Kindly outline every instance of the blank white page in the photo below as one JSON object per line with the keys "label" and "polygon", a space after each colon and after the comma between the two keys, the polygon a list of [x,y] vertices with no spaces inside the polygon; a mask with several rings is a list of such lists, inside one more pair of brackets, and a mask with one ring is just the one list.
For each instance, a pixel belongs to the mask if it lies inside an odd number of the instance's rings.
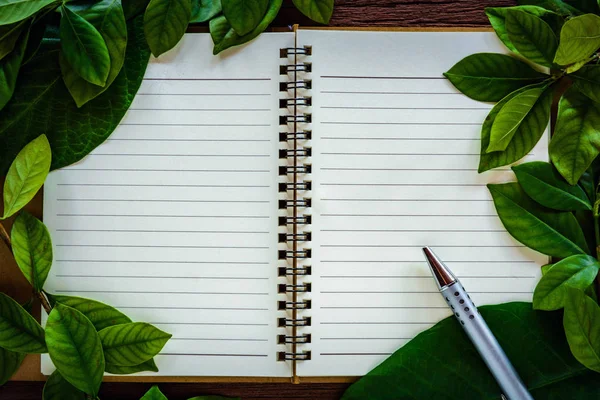
{"label": "blank white page", "polygon": [[[51,173],[45,185],[44,219],[52,234],[55,260],[47,285],[51,293],[93,298],[117,307],[136,321],[149,322],[174,335],[156,359],[161,375],[182,376],[291,376],[290,363],[276,362],[277,342],[277,313],[277,231],[279,99],[279,48],[294,46],[294,33],[266,34],[247,45],[217,57],[212,55],[212,42],[209,34],[187,34],[174,50],[150,62],[142,86],[125,118],[109,139],[78,164]],[[50,374],[53,365],[44,356],[42,372]]]}
{"label": "blank white page", "polygon": [[[298,45],[312,45],[312,92],[312,161],[313,201],[312,250],[312,326],[305,329],[312,334],[312,360],[298,365],[299,376],[364,375],[410,339],[451,313],[439,294],[422,255],[421,246],[429,245],[459,277],[477,305],[530,299],[542,265],[549,260],[512,239],[502,226],[485,185],[489,182],[502,182],[514,179],[508,167],[482,174],[477,174],[481,125],[492,105],[471,100],[454,89],[442,74],[465,56],[478,52],[505,52],[504,48],[492,32],[374,32],[298,31]],[[547,139],[546,135],[526,159],[547,160]]]}

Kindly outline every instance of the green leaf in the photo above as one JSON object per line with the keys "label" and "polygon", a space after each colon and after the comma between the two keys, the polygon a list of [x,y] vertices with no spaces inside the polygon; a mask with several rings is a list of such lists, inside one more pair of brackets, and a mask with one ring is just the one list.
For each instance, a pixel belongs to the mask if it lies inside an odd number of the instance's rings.
{"label": "green leaf", "polygon": [[10,351],[0,347],[0,386],[4,385],[14,374],[20,367],[26,354],[17,352]]}
{"label": "green leaf", "polygon": [[13,351],[24,353],[43,353],[47,352],[46,343],[44,337],[44,331],[37,321],[18,303],[0,291],[0,347]]}
{"label": "green leaf", "polygon": [[121,0],[122,6],[126,20],[129,20],[143,13],[143,12],[148,6],[150,0]]}
{"label": "green leaf", "polygon": [[501,166],[507,165],[519,160],[526,155],[532,150],[543,134],[548,124],[550,113],[552,98],[552,91],[548,90],[539,99],[534,108],[521,123],[516,132],[504,151],[487,153],[487,151],[490,141],[491,131],[497,116],[506,103],[519,94],[536,86],[532,85],[521,89],[510,94],[503,99],[494,106],[486,118],[482,126],[481,135],[480,161],[478,171],[483,172]]}
{"label": "green leaf", "polygon": [[497,212],[505,228],[515,239],[532,249],[548,255],[562,258],[577,254],[585,254],[589,251],[582,231],[574,215],[568,212],[557,212],[546,209],[538,205],[527,196],[517,182],[502,184],[487,184],[492,195]]}
{"label": "green leaf", "polygon": [[108,137],[116,127],[129,107],[142,81],[150,53],[147,48],[143,33],[143,22],[141,16],[128,23],[128,44],[125,64],[114,83],[102,94],[82,107],[78,109],[63,82],[58,62],[58,54],[59,44],[50,38],[45,39],[35,58],[21,69],[15,94],[9,103],[0,114],[0,174],[4,174],[20,149],[42,133],[47,134],[53,151],[52,169],[64,167],[80,160]]}
{"label": "green leaf", "polygon": [[514,91],[527,85],[542,81],[547,76],[533,69],[524,62],[504,54],[484,53],[478,53],[466,57],[453,66],[449,71],[444,74],[457,89],[474,100],[493,102],[500,100]]}
{"label": "green leaf", "polygon": [[179,42],[188,26],[191,17],[192,7],[191,0],[151,0],[144,15],[144,29],[146,38],[153,55],[157,57],[162,54],[171,49]]}
{"label": "green leaf", "polygon": [[100,339],[94,327],[84,314],[70,307],[58,303],[54,307],[48,317],[46,327],[46,341],[50,358],[62,376],[70,383],[78,389],[93,396],[97,396],[102,379],[105,366],[105,361]]}
{"label": "green leaf", "polygon": [[586,59],[592,55],[600,46],[600,17],[593,14],[587,14],[569,19],[563,26],[561,31],[559,44],[554,61],[557,65],[569,65]]}
{"label": "green leaf", "polygon": [[13,162],[7,174],[4,186],[4,213],[2,219],[6,219],[24,207],[35,195],[42,186],[49,171],[52,157],[49,144],[45,135],[41,135],[23,148],[19,153]]}
{"label": "green leaf", "polygon": [[542,87],[536,87],[525,90],[519,93],[506,102],[506,103],[500,110],[496,116],[491,129],[489,144],[486,152],[501,151],[505,150],[523,122],[531,113],[536,112],[542,115],[546,112],[544,109],[535,106],[546,89],[543,85]]}
{"label": "green leaf", "polygon": [[211,36],[213,43],[217,44],[223,41],[226,36],[230,31],[233,32],[231,26],[225,17],[225,16],[221,15],[210,20],[209,24],[209,28]]}
{"label": "green leaf", "polygon": [[299,10],[305,15],[314,21],[323,24],[327,24],[332,16],[334,5],[334,0],[293,0],[293,3],[296,7]]}
{"label": "green leaf", "polygon": [[506,20],[506,27],[509,39],[520,54],[532,61],[542,65],[550,67],[554,58],[558,45],[558,41],[551,27],[539,17],[520,10],[508,10]]}
{"label": "green leaf", "polygon": [[592,206],[585,193],[582,188],[576,185],[572,187],[564,181],[550,163],[536,161],[518,165],[512,167],[523,189],[527,195],[540,204],[551,209],[568,211],[579,210],[592,210]]}
{"label": "green leaf", "polygon": [[210,20],[221,12],[222,10],[221,0],[192,0],[192,12],[191,16],[190,23],[202,23]]}
{"label": "green leaf", "polygon": [[598,0],[564,0],[564,1],[578,10],[584,13],[593,13],[597,14],[600,10],[598,4]]}
{"label": "green leaf", "polygon": [[59,303],[75,309],[86,316],[94,326],[97,331],[99,331],[110,326],[132,322],[130,318],[115,308],[101,302],[89,299],[79,297],[47,294],[51,304]]}
{"label": "green leaf", "polygon": [[141,400],[168,400],[166,396],[159,390],[158,386],[155,385],[151,387],[151,389],[141,398],[139,399]]}
{"label": "green leaf", "polygon": [[51,237],[45,225],[39,220],[26,212],[21,212],[14,222],[11,232],[12,247],[15,259],[21,271],[25,277],[33,287],[35,292],[40,292],[43,288],[52,264],[53,254]]}
{"label": "green leaf", "polygon": [[600,322],[600,308],[596,302],[587,296],[581,291],[573,288],[569,288],[566,295],[564,309],[563,324],[568,343],[572,352],[576,359],[589,369],[600,372],[600,329],[598,329]]}
{"label": "green leaf", "polygon": [[509,10],[519,10],[540,18],[552,27],[553,32],[559,34],[560,30],[564,21],[559,15],[544,8],[536,6],[524,5],[525,6],[505,7],[488,7],[484,9],[488,18],[497,35],[507,48],[518,54],[518,50],[514,46],[509,37],[506,27],[506,17]]}
{"label": "green leaf", "polygon": [[106,90],[114,81],[117,77],[124,63],[127,44],[127,26],[120,0],[101,0],[101,1],[81,10],[78,10],[78,14],[93,25],[101,35],[106,44],[110,60],[110,68],[105,86],[98,86],[93,84],[82,78],[67,60],[62,52],[59,59],[64,82],[79,108]]}
{"label": "green leaf", "polygon": [[579,15],[582,13],[579,10],[561,0],[519,0],[516,2],[520,5],[533,5],[541,7],[554,12],[564,17],[569,17]]}
{"label": "green leaf", "polygon": [[39,11],[51,3],[59,3],[55,0],[0,0],[0,25],[6,25],[26,19]]}
{"label": "green leaf", "polygon": [[269,4],[269,0],[222,0],[222,5],[223,13],[226,18],[237,34],[242,35],[246,35],[255,29],[261,21],[265,14]]}
{"label": "green leaf", "polygon": [[[500,389],[479,355],[453,315],[421,333],[349,388],[341,400],[455,399],[499,400]],[[529,303],[516,302],[489,306],[478,307],[480,312],[528,388],[532,389],[534,399],[558,399],[562,397],[544,397],[545,392],[566,394],[563,398],[573,399],[562,387],[587,371],[571,355],[561,326],[559,313],[535,312]],[[593,375],[587,382],[597,382],[597,375]],[[597,383],[596,390],[600,387]]]}
{"label": "green leaf", "polygon": [[12,97],[16,86],[17,78],[23,59],[27,45],[29,35],[28,30],[21,35],[14,51],[0,61],[0,110],[2,110]]}
{"label": "green leaf", "polygon": [[153,359],[152,359],[138,365],[132,366],[120,366],[108,363],[106,363],[105,367],[105,371],[112,374],[119,375],[126,375],[146,371],[157,372],[159,371]]}
{"label": "green leaf", "polygon": [[570,185],[575,185],[600,152],[600,104],[590,100],[575,89],[571,87],[562,97],[559,103],[557,119],[554,135],[549,146],[549,153],[553,163],[557,169]]}
{"label": "green leaf", "polygon": [[213,49],[213,54],[217,54],[231,47],[251,41],[262,33],[276,17],[282,4],[282,0],[270,0],[269,7],[265,15],[256,28],[249,33],[241,36],[236,33],[234,29],[230,29],[219,42],[215,42],[215,45]]}
{"label": "green leaf", "polygon": [[61,6],[60,37],[62,48],[61,54],[78,75],[90,83],[103,87],[106,83],[111,66],[111,60],[109,55],[107,46],[102,36],[95,27],[83,18],[72,11],[66,5]]}
{"label": "green leaf", "polygon": [[151,359],[160,352],[172,335],[165,332],[147,323],[126,323],[105,328],[99,332],[106,360],[110,364],[122,366],[133,366],[138,365]]}
{"label": "green leaf", "polygon": [[85,393],[76,388],[63,378],[59,371],[54,371],[50,376],[44,386],[43,392],[42,396],[43,400],[85,400],[86,397]]}
{"label": "green leaf", "polygon": [[22,32],[26,26],[26,21],[22,21],[8,25],[0,26],[0,60],[12,52],[15,47],[16,43]]}
{"label": "green leaf", "polygon": [[533,307],[536,309],[549,311],[561,309],[564,306],[567,293],[567,288],[571,287],[583,291],[589,287],[593,282],[599,271],[600,265],[596,259],[588,255],[575,255],[566,258],[554,264],[540,280],[535,289],[533,299]]}
{"label": "green leaf", "polygon": [[569,75],[573,80],[573,86],[580,92],[595,102],[600,102],[600,65],[586,65],[577,71]]}

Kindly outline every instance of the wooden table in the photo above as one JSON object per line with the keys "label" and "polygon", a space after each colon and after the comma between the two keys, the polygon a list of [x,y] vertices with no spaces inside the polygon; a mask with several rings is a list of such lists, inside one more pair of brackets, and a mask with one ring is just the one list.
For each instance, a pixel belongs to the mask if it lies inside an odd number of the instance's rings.
{"label": "wooden table", "polygon": [[[412,27],[484,27],[489,25],[483,10],[485,6],[508,6],[515,5],[516,0],[496,0],[492,1],[470,0],[336,0],[335,10],[329,26],[364,27],[381,26]],[[211,394],[235,397],[240,397],[244,400],[265,399],[295,399],[338,400],[349,384],[307,384],[297,385],[277,383],[240,383],[214,384],[204,383],[182,384],[165,383],[160,385],[161,390],[172,400],[187,399],[194,396]],[[103,383],[100,395],[101,400],[138,400],[151,385],[139,383]],[[0,400],[40,400],[43,386],[42,382],[10,382],[0,389]],[[283,7],[273,26],[285,26],[297,23],[304,26],[314,25],[294,8],[291,0],[285,0]]]}

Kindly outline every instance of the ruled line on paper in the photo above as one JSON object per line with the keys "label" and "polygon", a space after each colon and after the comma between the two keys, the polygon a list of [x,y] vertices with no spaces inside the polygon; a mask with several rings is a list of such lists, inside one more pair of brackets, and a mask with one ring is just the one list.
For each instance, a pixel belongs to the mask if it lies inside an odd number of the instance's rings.
{"label": "ruled line on paper", "polygon": [[237,97],[242,96],[272,96],[268,93],[137,93],[136,96],[233,96]]}
{"label": "ruled line on paper", "polygon": [[101,187],[105,186],[112,187],[197,187],[220,188],[269,188],[269,185],[219,185],[211,184],[205,185],[183,184],[146,184],[124,183],[123,184],[117,183],[60,183],[56,186],[94,186]]}
{"label": "ruled line on paper", "polygon": [[490,110],[492,107],[371,107],[349,106],[320,106],[321,109],[360,110]]}
{"label": "ruled line on paper", "polygon": [[255,204],[266,204],[271,202],[267,200],[262,201],[260,200],[250,200],[246,201],[240,200],[188,200],[166,199],[78,199],[57,199],[57,201],[84,202],[149,202],[172,203],[232,203]]}
{"label": "ruled line on paper", "polygon": [[323,90],[318,93],[327,94],[370,94],[393,95],[420,95],[418,96],[425,95],[451,95],[458,96],[456,95],[465,96],[459,92],[409,92],[395,91],[397,92],[391,91],[341,91],[327,90]]}
{"label": "ruled line on paper", "polygon": [[190,245],[139,245],[117,244],[57,244],[56,247],[87,247],[110,248],[171,248],[194,249],[259,249],[263,250],[270,248],[267,246],[212,246]]}
{"label": "ruled line on paper", "polygon": [[[174,279],[207,280],[261,280],[266,281],[270,278],[262,277],[231,277],[191,276],[165,276],[143,275],[101,275],[79,274],[57,274],[56,277],[77,278],[82,278],[119,279]],[[135,307],[138,308],[145,308],[143,307]],[[202,307],[197,309],[203,309]]]}
{"label": "ruled line on paper", "polygon": [[76,290],[64,289],[60,289],[55,292],[64,293],[109,293],[132,294],[145,294],[149,295],[156,294],[184,295],[229,295],[252,296],[266,296],[270,293],[239,292],[213,292],[191,291],[142,291],[108,290],[88,290],[80,289]]}
{"label": "ruled line on paper", "polygon": [[159,356],[190,356],[213,357],[268,357],[268,354],[230,354],[222,353],[224,354],[202,353],[160,353]]}
{"label": "ruled line on paper", "polygon": [[57,262],[99,263],[125,263],[168,264],[208,264],[231,265],[269,265],[269,262],[238,261],[189,261],[167,260],[93,260],[77,259],[73,260],[69,259],[56,259]]}
{"label": "ruled line on paper", "polygon": [[273,80],[269,77],[255,78],[257,77],[239,78],[200,78],[196,77],[192,78],[176,77],[144,77],[143,80],[146,81],[218,81],[222,82],[227,81],[269,81]]}
{"label": "ruled line on paper", "polygon": [[70,229],[62,229],[60,228],[55,231],[62,232],[118,232],[141,233],[194,233],[229,234],[269,234],[269,231],[223,231],[213,230],[215,231],[205,230],[192,231],[186,230],[158,230],[136,229]]}
{"label": "ruled line on paper", "polygon": [[320,78],[325,79],[362,79],[385,80],[447,80],[447,78],[443,76],[397,76],[351,76],[345,75],[347,76],[341,75],[321,75]]}

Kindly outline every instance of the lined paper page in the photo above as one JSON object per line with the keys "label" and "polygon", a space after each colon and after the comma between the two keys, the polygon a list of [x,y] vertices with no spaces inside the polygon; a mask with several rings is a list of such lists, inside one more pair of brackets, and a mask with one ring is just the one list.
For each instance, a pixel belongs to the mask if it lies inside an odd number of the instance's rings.
{"label": "lined paper page", "polygon": [[[212,57],[212,42],[208,34],[187,34],[175,50],[150,63],[140,90],[124,120],[110,138],[80,163],[50,174],[45,187],[45,221],[53,236],[55,261],[47,285],[51,293],[87,297],[105,302],[119,308],[135,321],[149,322],[174,335],[156,360],[162,375],[187,376],[291,376],[289,365],[275,360],[279,330],[276,326],[277,247],[279,48],[293,46],[293,33],[264,35],[242,49],[230,50],[226,56]],[[47,356],[43,358],[43,373],[50,373],[53,367]]]}
{"label": "lined paper page", "polygon": [[[471,100],[456,91],[441,74],[464,57],[475,52],[504,52],[494,33],[338,32],[299,31],[299,45],[312,45],[313,163],[312,320],[312,360],[298,365],[299,376],[364,375],[418,333],[450,314],[434,283],[422,254],[421,247],[429,244],[459,277],[478,305],[519,300],[530,301],[540,268],[548,259],[513,240],[505,231],[496,213],[485,183],[513,180],[509,167],[482,174],[477,173],[481,125],[492,105]],[[543,160],[547,158],[547,138],[543,138],[526,160]]]}

